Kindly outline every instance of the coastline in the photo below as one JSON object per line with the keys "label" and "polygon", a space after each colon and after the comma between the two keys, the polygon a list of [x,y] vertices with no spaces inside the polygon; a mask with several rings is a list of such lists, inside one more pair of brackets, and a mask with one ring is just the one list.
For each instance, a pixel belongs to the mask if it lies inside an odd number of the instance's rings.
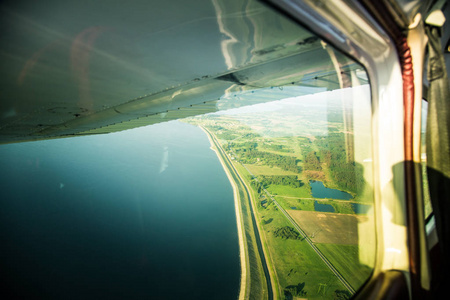
{"label": "coastline", "polygon": [[242,215],[241,213],[239,200],[238,193],[238,189],[232,177],[221,156],[215,146],[213,142],[209,133],[201,126],[198,126],[203,130],[207,136],[211,146],[210,149],[215,152],[226,174],[233,189],[234,200],[237,226],[239,243],[239,251],[241,270],[240,288],[239,295],[238,299],[242,300],[245,299],[245,295],[247,286],[247,277],[248,273],[247,266],[247,259],[246,255],[244,238],[243,233]]}

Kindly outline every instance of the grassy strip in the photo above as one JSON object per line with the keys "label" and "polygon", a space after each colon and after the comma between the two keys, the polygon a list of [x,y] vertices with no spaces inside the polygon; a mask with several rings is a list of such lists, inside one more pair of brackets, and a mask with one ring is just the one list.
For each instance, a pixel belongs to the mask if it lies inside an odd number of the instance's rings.
{"label": "grassy strip", "polygon": [[261,175],[265,175],[269,176],[274,175],[298,175],[297,173],[286,171],[278,167],[271,167],[266,165],[246,164],[246,167],[256,176]]}
{"label": "grassy strip", "polygon": [[[268,267],[271,279],[274,299],[278,299],[280,295],[280,290],[279,286],[278,279],[271,254],[268,250],[266,232],[262,229],[261,220],[258,213],[256,213],[257,223],[258,221],[258,229],[260,233],[262,239],[263,247],[266,259],[266,263]],[[234,163],[234,165],[240,174],[242,174],[241,179],[242,177],[251,194],[254,211],[257,212],[260,206],[258,199],[260,195],[252,188],[248,179],[248,175],[250,175],[240,163]]]}
{"label": "grassy strip", "polygon": [[345,289],[339,281],[323,262],[306,241],[302,240],[287,239],[275,236],[274,232],[280,228],[293,226],[286,220],[273,203],[264,208],[260,206],[258,213],[263,221],[262,226],[266,235],[268,247],[271,254],[278,278],[280,289],[283,293],[286,288],[304,283],[303,291],[307,294],[303,295],[309,299],[313,299],[334,298],[334,290],[341,290]]}
{"label": "grassy strip", "polygon": [[350,284],[355,290],[359,289],[369,277],[373,269],[365,265],[360,265],[359,260],[358,245],[351,245],[329,244],[316,244],[316,246],[327,258]]}

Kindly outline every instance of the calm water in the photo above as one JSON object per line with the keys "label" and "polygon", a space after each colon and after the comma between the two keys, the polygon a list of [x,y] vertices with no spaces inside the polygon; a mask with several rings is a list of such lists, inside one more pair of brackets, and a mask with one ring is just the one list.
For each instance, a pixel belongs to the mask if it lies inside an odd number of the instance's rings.
{"label": "calm water", "polygon": [[333,206],[329,204],[323,204],[317,201],[314,201],[314,207],[315,211],[322,212],[335,212],[335,210]]}
{"label": "calm water", "polygon": [[26,297],[54,299],[235,299],[238,294],[240,274],[238,242],[232,188],[206,136],[199,128],[179,122],[170,122],[122,133],[0,146],[0,233],[2,247],[1,264],[2,273],[9,275],[3,278],[3,284],[20,298]]}
{"label": "calm water", "polygon": [[348,200],[352,199],[353,197],[349,194],[345,192],[338,190],[325,187],[321,181],[315,181],[311,180],[310,183],[311,187],[312,197],[317,198],[327,198],[331,199]]}

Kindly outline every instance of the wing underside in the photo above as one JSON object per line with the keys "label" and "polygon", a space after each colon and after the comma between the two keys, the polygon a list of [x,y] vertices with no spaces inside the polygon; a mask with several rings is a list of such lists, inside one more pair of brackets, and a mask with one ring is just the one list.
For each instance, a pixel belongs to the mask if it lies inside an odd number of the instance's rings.
{"label": "wing underside", "polygon": [[[6,143],[93,134],[103,134],[226,109],[342,87],[342,78],[354,78],[360,68],[336,51],[331,53],[326,44],[287,18],[255,1],[188,1],[168,1],[150,4],[144,1],[130,1],[115,6],[109,1],[87,1],[66,2],[47,0],[38,4],[10,3],[1,5],[2,39],[0,55],[2,83],[0,98],[0,143]],[[270,89],[277,89],[277,93],[270,93]],[[365,77],[357,80],[368,82]]]}

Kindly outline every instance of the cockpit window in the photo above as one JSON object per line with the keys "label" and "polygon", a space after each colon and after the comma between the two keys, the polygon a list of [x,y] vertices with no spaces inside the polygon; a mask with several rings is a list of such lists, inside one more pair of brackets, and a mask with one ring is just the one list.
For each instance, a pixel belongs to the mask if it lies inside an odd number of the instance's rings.
{"label": "cockpit window", "polygon": [[3,10],[6,36],[10,42],[2,44],[0,56],[8,70],[16,70],[15,77],[7,77],[2,102],[5,113],[0,121],[1,142],[34,141],[0,146],[1,234],[3,245],[1,263],[8,291],[19,298],[128,299],[154,298],[159,299],[349,299],[369,278],[374,266],[375,241],[370,83],[363,67],[296,23],[256,1],[214,1],[177,7],[157,4],[150,13],[142,11],[142,3],[132,0],[124,12],[136,12],[133,18],[122,18],[124,11],[102,1],[92,2],[90,8],[74,3],[69,17],[62,18],[48,10],[11,6]]}

